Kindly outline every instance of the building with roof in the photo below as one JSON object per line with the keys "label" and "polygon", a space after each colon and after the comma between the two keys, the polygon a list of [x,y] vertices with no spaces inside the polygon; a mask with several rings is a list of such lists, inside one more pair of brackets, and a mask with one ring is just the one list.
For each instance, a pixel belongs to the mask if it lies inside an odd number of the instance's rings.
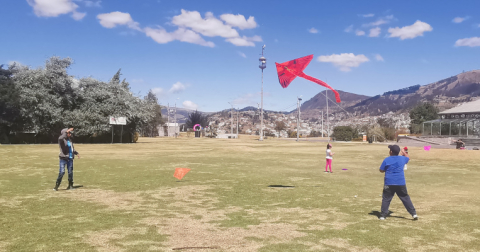
{"label": "building with roof", "polygon": [[460,138],[480,138],[480,98],[478,100],[462,104],[462,105],[443,111],[439,113],[440,118],[435,120],[428,121],[423,123],[423,135],[430,136],[436,135],[441,136],[454,136]]}

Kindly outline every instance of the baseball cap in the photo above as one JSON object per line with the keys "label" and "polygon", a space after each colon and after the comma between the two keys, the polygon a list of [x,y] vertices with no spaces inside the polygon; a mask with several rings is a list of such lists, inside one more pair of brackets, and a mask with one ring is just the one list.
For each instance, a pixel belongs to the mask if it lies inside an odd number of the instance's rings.
{"label": "baseball cap", "polygon": [[408,146],[407,148],[406,146],[402,149],[407,150],[408,150]]}
{"label": "baseball cap", "polygon": [[398,155],[400,151],[400,147],[397,145],[389,145],[388,147],[392,152],[394,155]]}

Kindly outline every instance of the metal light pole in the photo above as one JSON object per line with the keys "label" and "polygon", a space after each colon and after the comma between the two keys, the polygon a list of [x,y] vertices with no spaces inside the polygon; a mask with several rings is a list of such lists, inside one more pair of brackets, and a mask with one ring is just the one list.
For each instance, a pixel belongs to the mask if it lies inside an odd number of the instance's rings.
{"label": "metal light pole", "polygon": [[263,56],[264,54],[265,45],[263,45],[262,48],[262,55],[259,59],[259,68],[262,69],[262,76],[261,95],[261,124],[260,133],[260,137],[259,141],[263,141],[263,71],[266,67],[266,58]]}

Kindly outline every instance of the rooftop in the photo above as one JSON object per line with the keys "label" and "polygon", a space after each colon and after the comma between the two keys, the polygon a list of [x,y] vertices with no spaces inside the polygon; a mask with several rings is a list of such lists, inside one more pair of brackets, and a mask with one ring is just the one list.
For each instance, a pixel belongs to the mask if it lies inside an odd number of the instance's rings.
{"label": "rooftop", "polygon": [[453,108],[441,112],[438,114],[445,114],[464,113],[475,113],[480,112],[480,99],[478,99],[478,100],[466,103],[463,104]]}

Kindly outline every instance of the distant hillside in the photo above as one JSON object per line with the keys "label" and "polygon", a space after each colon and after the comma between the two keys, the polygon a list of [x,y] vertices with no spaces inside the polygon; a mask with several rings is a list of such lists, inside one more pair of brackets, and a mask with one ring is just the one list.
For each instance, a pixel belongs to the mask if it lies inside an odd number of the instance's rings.
{"label": "distant hillside", "polygon": [[[301,105],[301,112],[302,118],[318,117],[322,110],[326,113],[326,101],[325,92],[327,91],[322,91]],[[339,90],[336,90],[339,92],[341,99],[340,107],[345,108],[351,107],[360,102],[371,97],[368,96],[355,94]],[[335,96],[332,91],[328,91],[327,95],[329,99],[329,112],[338,112],[343,110],[336,105],[335,104]]]}
{"label": "distant hillside", "polygon": [[437,82],[422,86],[418,85],[398,90],[386,92],[382,95],[378,95],[362,101],[346,110],[360,115],[378,115],[390,112],[405,112],[416,105],[421,102],[432,102],[442,110],[450,108],[459,103],[469,101],[474,97],[480,96],[480,70],[474,70],[444,79]]}

